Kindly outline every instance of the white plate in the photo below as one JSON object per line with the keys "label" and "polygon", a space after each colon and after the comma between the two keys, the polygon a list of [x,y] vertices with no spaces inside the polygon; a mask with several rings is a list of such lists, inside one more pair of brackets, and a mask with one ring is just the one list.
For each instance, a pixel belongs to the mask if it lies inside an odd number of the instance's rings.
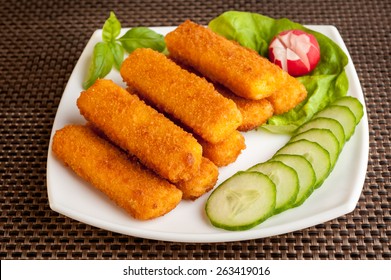
{"label": "white plate", "polygon": [[[209,193],[194,201],[182,201],[174,210],[162,217],[149,221],[138,221],[130,217],[120,208],[110,201],[107,197],[79,178],[55,158],[51,150],[52,138],[55,131],[70,123],[85,123],[75,103],[82,90],[82,82],[87,72],[94,45],[101,40],[101,30],[97,30],[92,36],[75,67],[65,89],[54,121],[48,153],[47,170],[47,184],[50,207],[55,211],[79,221],[104,229],[128,235],[159,240],[183,242],[219,242],[245,240],[266,237],[290,232],[319,224],[353,211],[357,203],[364,183],[367,166],[369,143],[368,122],[366,113],[358,126],[354,135],[345,146],[333,171],[321,188],[317,189],[302,206],[286,211],[270,218],[258,226],[246,231],[234,232],[217,229],[210,224],[204,213],[204,206]],[[239,170],[244,170],[257,163],[268,159],[288,140],[288,136],[271,134],[264,131],[252,131],[245,134],[247,149],[243,151],[235,163],[220,169],[218,184]],[[363,95],[356,71],[343,41],[337,29],[332,26],[308,26],[312,29],[321,32],[336,42],[349,56],[349,63],[346,70],[350,84],[348,94],[358,98],[365,105]],[[125,87],[117,70],[113,70],[106,78],[112,79],[117,83]],[[151,28],[164,35],[174,27]]]}

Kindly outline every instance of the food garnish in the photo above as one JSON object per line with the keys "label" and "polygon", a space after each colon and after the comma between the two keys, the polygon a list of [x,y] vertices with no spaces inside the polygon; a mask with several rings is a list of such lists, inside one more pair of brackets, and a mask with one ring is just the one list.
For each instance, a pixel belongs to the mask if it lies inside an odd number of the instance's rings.
{"label": "food garnish", "polygon": [[162,52],[166,49],[163,36],[146,27],[136,27],[127,31],[122,37],[118,38],[121,31],[121,24],[113,12],[111,12],[110,17],[106,20],[102,30],[102,42],[99,42],[95,45],[88,73],[83,83],[83,88],[87,89],[99,78],[105,77],[112,69],[113,65],[118,71],[120,68],[124,58],[125,51],[129,53],[140,47],[149,48]]}
{"label": "food garnish", "polygon": [[316,67],[320,59],[320,48],[315,36],[312,35],[301,30],[288,30],[280,33],[272,40],[269,46],[269,60],[276,64],[291,75],[296,77],[308,74]]}
{"label": "food garnish", "polygon": [[321,110],[336,99],[347,94],[349,83],[344,69],[348,62],[348,57],[340,47],[328,37],[320,33],[305,27],[302,25],[285,18],[275,19],[256,13],[233,11],[228,11],[210,21],[208,25],[213,31],[229,39],[237,42],[241,45],[256,51],[262,56],[267,57],[270,43],[276,35],[286,30],[301,30],[313,35],[316,39],[322,51],[320,60],[315,69],[308,74],[297,78],[305,87],[308,93],[307,98],[297,106],[284,114],[275,115],[268,120],[266,124],[261,127],[275,133],[293,133],[299,126],[307,121],[317,112]]}
{"label": "food garnish", "polygon": [[[238,171],[215,189],[209,197],[205,207],[206,214],[214,226],[229,230],[246,230],[259,224],[271,216],[300,205],[308,198],[313,191],[321,186],[335,166],[338,157],[342,150],[339,146],[338,138],[339,130],[335,128],[335,123],[343,129],[344,137],[341,144],[342,148],[350,138],[363,115],[363,107],[359,100],[351,96],[340,98],[315,115],[311,120],[302,126],[294,133],[292,138],[267,161],[256,165],[245,171]],[[260,177],[255,177],[256,173],[266,176],[274,183],[276,195],[273,195],[272,184],[260,181]],[[261,202],[262,197],[264,205],[255,205]],[[251,190],[252,195],[244,195]],[[288,172],[294,173],[287,177]]]}

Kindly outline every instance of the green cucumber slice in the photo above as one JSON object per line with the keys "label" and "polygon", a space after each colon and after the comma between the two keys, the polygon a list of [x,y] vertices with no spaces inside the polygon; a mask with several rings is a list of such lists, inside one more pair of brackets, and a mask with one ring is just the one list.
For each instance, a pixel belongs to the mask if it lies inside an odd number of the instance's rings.
{"label": "green cucumber slice", "polygon": [[337,139],[339,143],[339,151],[341,151],[345,143],[345,135],[344,130],[341,124],[337,121],[333,119],[321,117],[317,117],[319,118],[313,119],[299,127],[295,132],[294,136],[314,128],[325,129],[329,129],[334,135]]}
{"label": "green cucumber slice", "polygon": [[344,106],[335,105],[332,105],[328,106],[324,109],[316,114],[313,118],[315,119],[319,117],[324,117],[334,119],[338,121],[342,126],[344,130],[345,136],[345,141],[348,141],[354,133],[356,125],[356,119],[354,115],[350,109]]}
{"label": "green cucumber slice", "polygon": [[295,170],[281,162],[266,162],[258,164],[250,168],[248,171],[257,171],[262,173],[268,176],[272,180],[276,187],[276,202],[274,215],[283,211],[292,207],[296,200],[297,195],[299,190],[299,185],[298,176]]}
{"label": "green cucumber slice", "polygon": [[359,123],[364,114],[363,106],[360,101],[356,98],[351,96],[345,96],[336,100],[331,104],[333,105],[344,106],[349,108],[351,110],[355,117],[356,121],[356,125]]}
{"label": "green cucumber slice", "polygon": [[276,186],[267,176],[259,172],[249,172],[239,171],[221,184],[213,191],[206,202],[205,211],[210,221],[214,226],[228,230],[243,230],[251,228],[257,225],[273,215],[276,201]]}
{"label": "green cucumber slice", "polygon": [[314,188],[319,188],[328,175],[330,171],[330,157],[328,152],[318,144],[307,140],[302,139],[295,142],[289,143],[276,152],[276,154],[291,154],[304,156],[311,164],[314,170],[316,176],[316,180]]}
{"label": "green cucumber slice", "polygon": [[292,207],[296,207],[300,205],[310,196],[313,191],[316,180],[316,176],[313,168],[309,161],[302,156],[298,155],[291,155],[279,154],[270,159],[269,161],[279,161],[294,169],[298,175],[299,183],[299,190],[295,201]]}
{"label": "green cucumber slice", "polygon": [[314,128],[301,133],[296,135],[291,138],[289,142],[295,142],[302,139],[317,143],[325,149],[327,150],[330,156],[330,161],[331,169],[333,168],[338,158],[340,150],[339,148],[339,144],[337,139],[331,131],[327,129],[320,129]]}

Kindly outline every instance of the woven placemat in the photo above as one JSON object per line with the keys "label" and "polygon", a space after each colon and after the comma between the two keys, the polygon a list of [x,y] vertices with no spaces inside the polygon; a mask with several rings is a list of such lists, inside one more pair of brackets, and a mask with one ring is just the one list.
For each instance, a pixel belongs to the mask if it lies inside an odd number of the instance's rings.
{"label": "woven placemat", "polygon": [[[389,60],[390,54],[390,2],[383,0],[366,1],[361,0],[335,1],[331,0],[287,1],[189,1],[185,4],[180,1],[127,1],[123,3],[108,1],[93,4],[89,1],[10,1],[0,0],[0,98],[1,102],[0,117],[0,168],[1,176],[0,199],[1,210],[0,225],[0,259],[390,259],[391,214],[390,179],[390,110],[391,72]],[[304,24],[331,24],[338,28],[348,48],[361,81],[367,106],[370,130],[370,153],[365,184],[357,206],[353,212],[323,224],[287,234],[267,238],[238,242],[200,244],[165,242],[127,236],[99,229],[76,221],[54,212],[49,208],[46,186],[46,160],[51,128],[62,93],[77,60],[93,31],[101,26],[111,10],[115,11],[123,26],[157,26],[176,25],[188,18],[205,25],[214,17],[227,10],[237,10],[258,12],[275,18],[286,17]]]}

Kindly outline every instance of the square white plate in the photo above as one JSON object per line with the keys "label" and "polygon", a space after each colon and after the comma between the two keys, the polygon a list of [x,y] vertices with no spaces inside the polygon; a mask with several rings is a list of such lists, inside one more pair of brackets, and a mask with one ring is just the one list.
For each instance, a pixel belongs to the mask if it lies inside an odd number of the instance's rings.
{"label": "square white plate", "polygon": [[[363,187],[367,168],[369,144],[368,123],[366,111],[354,134],[345,146],[333,171],[321,187],[314,192],[303,205],[270,218],[258,226],[246,231],[232,232],[219,229],[212,226],[209,222],[204,212],[204,205],[210,193],[206,194],[194,202],[190,201],[182,201],[174,210],[162,217],[149,221],[139,221],[132,218],[112,202],[103,194],[90,185],[79,178],[68,168],[55,158],[51,150],[52,140],[55,131],[69,124],[85,123],[75,103],[82,90],[82,82],[87,72],[94,45],[101,40],[102,30],[97,30],[92,36],[77,63],[65,89],[54,121],[48,153],[47,168],[47,185],[50,207],[57,212],[79,221],[104,229],[128,235],[152,239],[181,242],[220,242],[244,240],[267,237],[298,230],[319,224],[353,211],[357,203]],[[273,134],[260,130],[244,133],[247,147],[238,158],[236,162],[219,170],[220,174],[217,185],[239,170],[245,170],[255,164],[267,160],[281,147],[289,140],[288,136]],[[307,26],[312,29],[322,33],[337,43],[348,55],[349,64],[345,67],[350,84],[348,94],[359,99],[366,110],[363,94],[357,74],[347,49],[337,29],[332,26]],[[111,79],[118,84],[125,87],[118,71],[113,70],[106,78]],[[164,35],[176,27],[160,27],[152,29],[159,33]],[[122,33],[128,30],[123,28]]]}

